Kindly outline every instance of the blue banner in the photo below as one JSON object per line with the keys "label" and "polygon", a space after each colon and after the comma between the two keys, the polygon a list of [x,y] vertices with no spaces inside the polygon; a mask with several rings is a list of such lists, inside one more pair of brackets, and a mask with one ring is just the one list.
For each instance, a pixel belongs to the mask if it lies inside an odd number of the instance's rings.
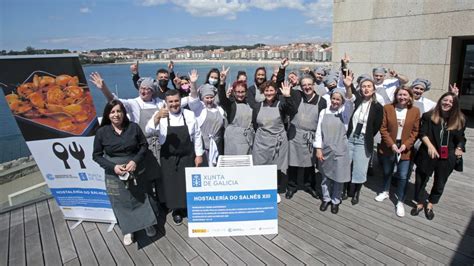
{"label": "blue banner", "polygon": [[277,190],[250,190],[246,191],[232,191],[210,192],[188,192],[187,197],[189,222],[219,222],[242,221],[265,220],[277,219],[278,213],[276,199]]}
{"label": "blue banner", "polygon": [[106,191],[102,189],[75,188],[51,188],[51,193],[55,198],[59,206],[76,207],[106,208],[112,208]]}

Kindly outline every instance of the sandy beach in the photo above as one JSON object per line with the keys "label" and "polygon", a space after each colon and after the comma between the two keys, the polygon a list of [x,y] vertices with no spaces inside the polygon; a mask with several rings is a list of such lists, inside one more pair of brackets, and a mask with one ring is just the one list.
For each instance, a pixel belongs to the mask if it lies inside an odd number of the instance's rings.
{"label": "sandy beach", "polygon": [[[225,64],[223,65],[232,64],[245,64],[266,65],[274,65],[278,66],[282,60],[233,60],[235,59],[229,60],[224,59],[220,60],[200,60],[184,59],[182,60],[173,60],[177,65],[182,63],[187,64],[213,64],[220,65]],[[307,66],[308,67],[313,68],[316,66],[327,66],[331,65],[331,62],[318,62],[296,61],[290,61],[290,65],[295,65],[303,67]],[[167,63],[171,60],[165,60],[158,59],[154,60],[138,60],[140,64],[150,64],[163,63]],[[125,64],[129,63],[131,64],[136,62],[136,60],[132,60],[124,62],[118,62],[115,64]]]}

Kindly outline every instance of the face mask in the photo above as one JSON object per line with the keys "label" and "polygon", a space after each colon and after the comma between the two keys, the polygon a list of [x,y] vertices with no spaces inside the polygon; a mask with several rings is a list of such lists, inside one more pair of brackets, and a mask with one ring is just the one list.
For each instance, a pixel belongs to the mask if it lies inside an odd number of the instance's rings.
{"label": "face mask", "polygon": [[218,81],[218,80],[213,78],[209,78],[208,80],[209,84],[214,85],[216,85]]}
{"label": "face mask", "polygon": [[168,85],[168,80],[167,80],[161,79],[163,80],[159,80],[159,86],[163,88],[167,87]]}
{"label": "face mask", "polygon": [[187,91],[185,92],[189,91],[190,87],[190,85],[189,84],[185,84],[181,86],[181,90],[183,91]]}

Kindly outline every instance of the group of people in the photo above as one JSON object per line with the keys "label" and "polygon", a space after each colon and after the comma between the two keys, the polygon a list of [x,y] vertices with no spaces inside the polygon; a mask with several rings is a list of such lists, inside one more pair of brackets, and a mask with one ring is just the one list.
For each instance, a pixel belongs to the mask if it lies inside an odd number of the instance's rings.
{"label": "group of people", "polygon": [[[254,165],[277,165],[278,203],[282,193],[289,200],[299,190],[304,190],[315,198],[321,198],[320,210],[325,212],[330,205],[331,212],[337,214],[342,200],[350,196],[352,205],[358,204],[361,188],[367,180],[367,173],[374,158],[373,154],[377,154],[383,169],[384,186],[376,201],[382,201],[388,197],[392,178],[396,180],[396,215],[404,216],[404,203],[406,186],[414,164],[416,164],[415,200],[417,204],[410,213],[415,216],[424,209],[427,219],[434,219],[433,204],[438,203],[449,175],[461,160],[466,140],[464,136],[465,119],[459,108],[456,86],[452,86],[436,103],[422,96],[431,86],[430,81],[418,78],[409,86],[406,76],[380,67],[373,69],[372,75],[360,75],[356,80],[348,66],[349,58],[344,56],[340,69],[328,70],[320,67],[300,73],[292,72],[285,78],[289,60],[285,58],[267,81],[266,68],[258,67],[251,82],[244,71],[239,71],[235,81],[227,87],[229,68],[211,69],[208,73],[204,84],[197,86],[198,74],[195,69],[186,76],[177,77],[174,73],[174,65],[171,61],[167,69],[158,70],[155,78],[139,76],[138,63],[131,66],[133,83],[138,91],[138,97],[131,99],[120,99],[110,92],[99,73],[91,73],[91,80],[103,93],[108,102],[105,108],[101,125],[95,136],[93,159],[105,170],[107,191],[127,246],[133,242],[133,233],[144,228],[149,236],[155,235],[156,216],[158,205],[171,210],[174,223],[180,225],[186,215],[185,167],[215,167],[219,155],[252,155]],[[427,202],[423,197],[426,184],[434,172],[434,184]],[[322,175],[320,190],[315,187],[316,171]],[[171,79],[173,88],[167,87]]]}

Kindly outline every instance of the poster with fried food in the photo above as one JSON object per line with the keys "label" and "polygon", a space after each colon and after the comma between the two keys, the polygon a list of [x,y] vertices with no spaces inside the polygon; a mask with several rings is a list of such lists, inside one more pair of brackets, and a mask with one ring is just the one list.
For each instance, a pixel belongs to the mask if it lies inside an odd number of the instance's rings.
{"label": "poster with fried food", "polygon": [[13,115],[26,141],[79,136],[90,136],[94,134],[98,124],[91,94],[77,55],[49,55],[45,56],[17,56],[0,58],[0,85],[3,90],[8,107]]}

